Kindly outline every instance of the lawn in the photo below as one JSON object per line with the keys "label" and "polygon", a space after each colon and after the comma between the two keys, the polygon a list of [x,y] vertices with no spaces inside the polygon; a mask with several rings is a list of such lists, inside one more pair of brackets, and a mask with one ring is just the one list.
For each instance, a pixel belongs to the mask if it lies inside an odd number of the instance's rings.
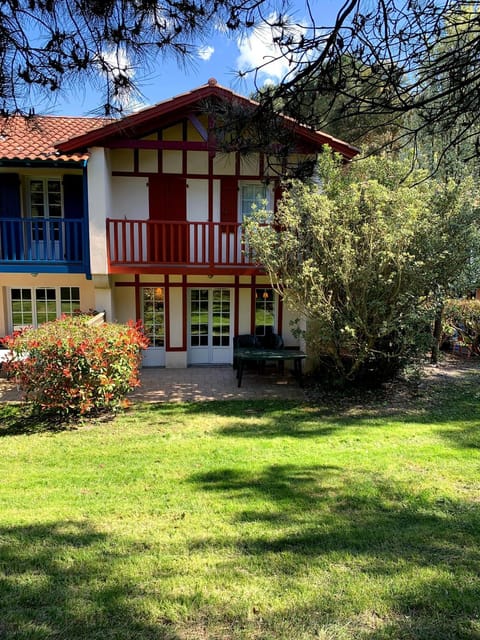
{"label": "lawn", "polygon": [[291,403],[238,401],[190,404],[137,406],[111,421],[94,421],[52,431],[41,422],[25,418],[24,408],[0,405],[0,638],[7,640],[221,640],[480,639],[480,444],[478,372],[469,372],[464,379],[439,388],[428,388],[396,409],[384,398],[363,407],[308,406]]}

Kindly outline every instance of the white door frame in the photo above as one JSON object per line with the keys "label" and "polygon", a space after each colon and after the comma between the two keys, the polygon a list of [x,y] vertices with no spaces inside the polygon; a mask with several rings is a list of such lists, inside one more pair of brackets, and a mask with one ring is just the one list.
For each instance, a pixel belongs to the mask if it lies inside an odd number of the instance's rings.
{"label": "white door frame", "polygon": [[[210,286],[201,287],[192,287],[188,289],[187,323],[188,321],[187,334],[188,345],[187,350],[187,363],[192,365],[199,364],[231,364],[233,357],[233,334],[234,300],[234,289],[229,286],[224,286],[220,285],[216,286]],[[229,291],[229,344],[224,346],[213,345],[213,335],[212,331],[213,323],[213,292],[220,290]],[[208,333],[207,344],[201,345],[192,345],[191,319],[192,313],[192,300],[191,296],[193,290],[207,291],[208,310],[207,312]]]}

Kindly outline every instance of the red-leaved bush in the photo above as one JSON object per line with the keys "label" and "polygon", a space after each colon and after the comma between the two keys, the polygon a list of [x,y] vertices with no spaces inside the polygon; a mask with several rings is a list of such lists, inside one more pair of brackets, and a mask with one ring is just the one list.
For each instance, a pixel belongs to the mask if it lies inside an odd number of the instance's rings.
{"label": "red-leaved bush", "polygon": [[26,401],[32,403],[32,408],[62,416],[84,414],[94,411],[119,408],[126,403],[125,397],[134,387],[139,385],[139,369],[142,349],[148,347],[148,340],[138,324],[123,325],[110,323],[91,325],[89,316],[63,317],[42,325],[37,329],[24,330],[4,339],[5,346],[11,350],[11,357],[6,366],[8,374],[14,377],[22,390]]}

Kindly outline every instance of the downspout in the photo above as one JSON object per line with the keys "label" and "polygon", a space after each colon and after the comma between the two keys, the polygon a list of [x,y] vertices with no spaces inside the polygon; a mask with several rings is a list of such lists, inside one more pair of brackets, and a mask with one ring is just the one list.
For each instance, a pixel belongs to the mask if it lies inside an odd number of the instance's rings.
{"label": "downspout", "polygon": [[88,202],[88,187],[87,166],[87,162],[86,158],[83,162],[83,211],[84,221],[82,242],[83,240],[84,252],[83,261],[85,270],[86,280],[92,280],[90,253],[89,219]]}

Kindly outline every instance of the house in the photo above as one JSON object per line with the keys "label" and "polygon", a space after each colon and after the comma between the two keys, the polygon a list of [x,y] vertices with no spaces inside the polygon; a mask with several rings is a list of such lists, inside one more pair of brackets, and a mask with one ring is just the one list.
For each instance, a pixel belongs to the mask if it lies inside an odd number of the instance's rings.
{"label": "house", "polygon": [[234,334],[275,332],[283,335],[286,346],[298,344],[290,332],[291,315],[269,286],[269,281],[244,244],[241,223],[256,201],[266,201],[273,212],[279,193],[279,179],[289,166],[313,160],[326,143],[349,160],[358,152],[353,146],[282,117],[278,121],[290,134],[295,145],[281,156],[278,145],[244,154],[220,141],[216,106],[226,104],[250,109],[254,103],[211,80],[201,87],[115,121],[95,118],[31,117],[11,116],[0,123],[0,336],[80,309],[105,311],[107,319],[122,322],[141,318],[152,343],[144,358],[144,366],[184,367],[193,364],[231,363]]}

